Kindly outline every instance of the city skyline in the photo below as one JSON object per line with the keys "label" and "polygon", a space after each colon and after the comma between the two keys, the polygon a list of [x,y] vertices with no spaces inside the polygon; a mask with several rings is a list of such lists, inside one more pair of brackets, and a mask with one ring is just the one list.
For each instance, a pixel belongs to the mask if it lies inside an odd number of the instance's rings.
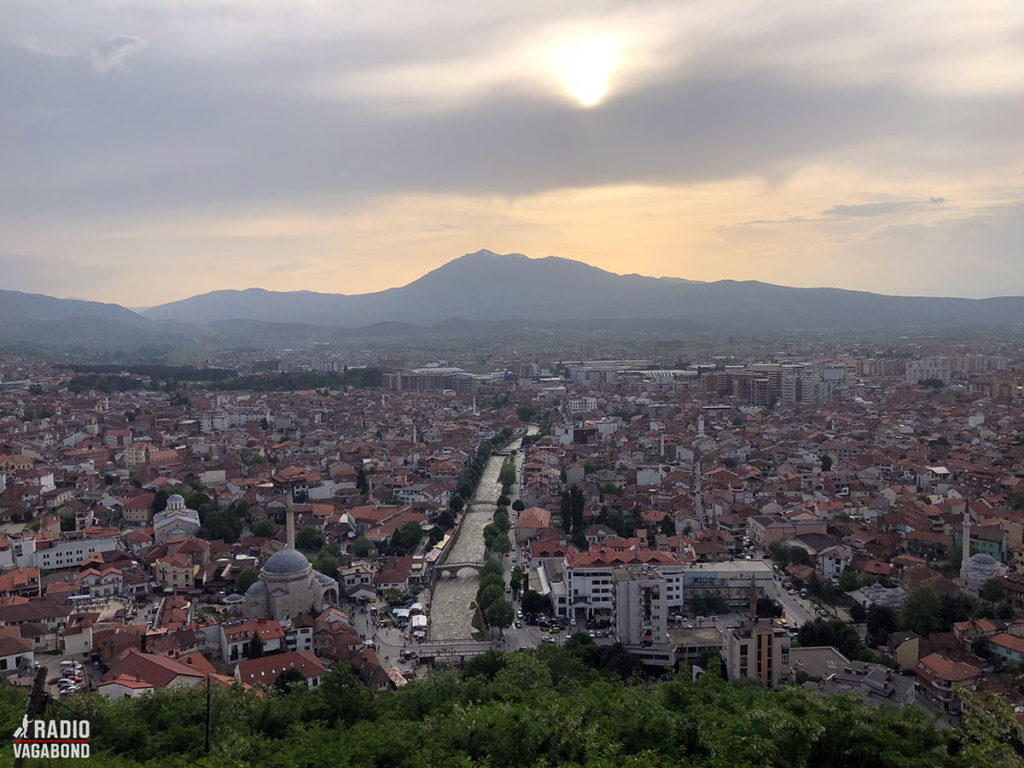
{"label": "city skyline", "polygon": [[1023,55],[1014,41],[1024,27],[1024,10],[993,0],[964,9],[931,3],[722,3],[712,6],[656,2],[563,4],[556,9],[508,4],[426,6],[389,3],[340,7],[327,3],[80,3],[55,14],[38,4],[12,3],[0,9],[7,36],[0,44],[0,94],[5,99],[0,263],[6,288],[146,307],[215,289],[256,287],[358,294],[404,285],[457,257],[479,249],[575,259],[615,273],[847,288],[890,294],[977,297],[1024,294],[1024,272],[1015,253],[1024,239],[1024,194],[1019,157]]}

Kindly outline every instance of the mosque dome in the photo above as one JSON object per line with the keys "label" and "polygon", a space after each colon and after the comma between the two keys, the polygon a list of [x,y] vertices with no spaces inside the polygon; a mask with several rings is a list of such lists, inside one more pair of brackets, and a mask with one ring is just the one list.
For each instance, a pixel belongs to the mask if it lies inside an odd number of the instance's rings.
{"label": "mosque dome", "polygon": [[1000,564],[993,557],[985,553],[977,553],[969,558],[969,561],[972,565],[984,567],[989,567]]}
{"label": "mosque dome", "polygon": [[250,585],[245,594],[248,597],[262,597],[268,595],[268,590],[266,584],[262,581],[259,580]]}
{"label": "mosque dome", "polygon": [[286,549],[278,552],[271,556],[266,562],[262,569],[264,573],[273,574],[284,574],[301,573],[311,566],[306,557],[299,552],[293,549]]}

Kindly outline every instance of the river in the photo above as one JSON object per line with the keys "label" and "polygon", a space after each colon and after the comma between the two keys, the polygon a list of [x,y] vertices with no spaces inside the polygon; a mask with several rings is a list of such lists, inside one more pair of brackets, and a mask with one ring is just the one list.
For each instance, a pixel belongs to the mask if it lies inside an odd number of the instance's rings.
{"label": "river", "polygon": [[[467,569],[459,573],[455,579],[445,577],[436,582],[431,598],[430,621],[430,641],[471,639],[473,631],[472,623],[473,611],[469,606],[474,602],[480,579],[476,571]],[[478,486],[461,523],[461,529],[457,540],[446,558],[446,562],[483,562],[486,550],[483,538],[483,528],[492,521],[501,489],[497,479],[505,456],[493,456],[488,459]],[[517,451],[522,441],[516,440],[507,447]]]}

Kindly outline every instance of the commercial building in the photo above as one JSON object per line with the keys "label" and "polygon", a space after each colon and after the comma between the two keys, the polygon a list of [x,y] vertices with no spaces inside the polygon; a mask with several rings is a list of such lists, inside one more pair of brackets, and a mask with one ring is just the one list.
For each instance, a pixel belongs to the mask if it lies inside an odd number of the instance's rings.
{"label": "commercial building", "polygon": [[789,671],[791,640],[787,629],[769,620],[762,621],[752,620],[726,631],[726,663],[729,679],[741,678],[756,679],[773,688],[779,687],[780,678]]}

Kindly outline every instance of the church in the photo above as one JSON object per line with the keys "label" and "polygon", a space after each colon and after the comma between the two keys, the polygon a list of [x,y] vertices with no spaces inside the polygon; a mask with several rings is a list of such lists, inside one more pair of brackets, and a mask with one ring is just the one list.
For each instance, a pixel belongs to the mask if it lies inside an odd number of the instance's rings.
{"label": "church", "polygon": [[246,618],[269,617],[278,621],[296,616],[301,613],[318,613],[328,606],[337,603],[339,592],[337,580],[316,571],[304,555],[294,548],[294,510],[289,502],[287,513],[287,547],[271,556],[261,569],[259,580],[253,583],[245,593],[242,611]]}

